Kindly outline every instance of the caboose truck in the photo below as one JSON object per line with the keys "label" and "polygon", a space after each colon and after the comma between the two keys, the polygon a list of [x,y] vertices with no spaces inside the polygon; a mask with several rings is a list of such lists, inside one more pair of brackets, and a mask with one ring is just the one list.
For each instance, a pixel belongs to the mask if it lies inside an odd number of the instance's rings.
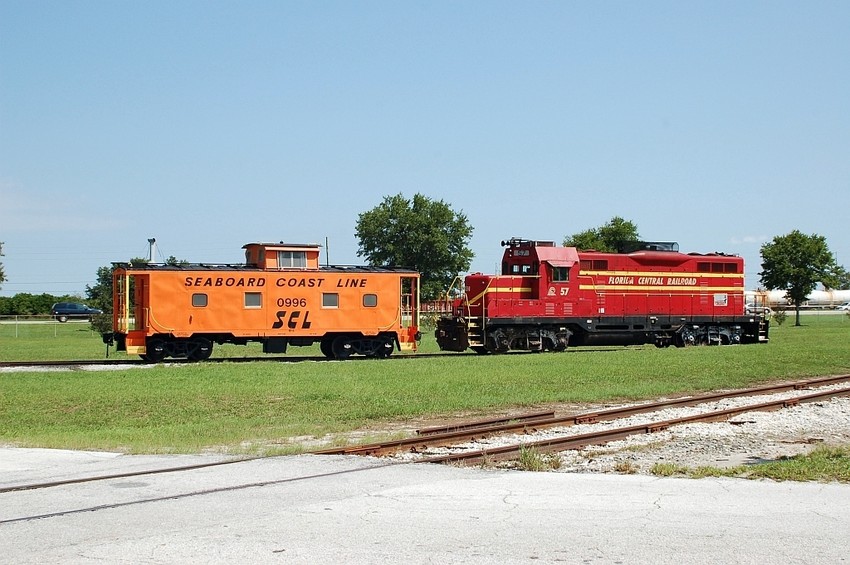
{"label": "caboose truck", "polygon": [[743,259],[737,256],[722,254],[683,254],[678,251],[678,244],[638,242],[618,253],[580,252],[574,247],[558,247],[551,242],[514,238],[501,243],[505,248],[501,275],[470,274],[466,277],[463,295],[453,301],[451,314],[438,320],[435,335],[440,348],[449,351],[463,351],[469,348],[479,353],[504,353],[512,350],[563,351],[570,345],[621,345],[653,343],[659,347],[705,344],[714,345],[767,342],[769,323],[763,316],[745,314]]}
{"label": "caboose truck", "polygon": [[245,265],[212,265],[206,264],[172,265],[151,264],[136,266],[116,262],[113,277],[113,332],[103,335],[106,343],[116,343],[118,349],[155,363],[171,356],[203,361],[211,355],[214,344],[260,342],[265,353],[285,353],[288,346],[308,346],[318,342],[323,355],[341,360],[355,353],[373,357],[388,357],[395,349],[415,352],[419,337],[419,274],[413,270],[385,267],[319,266],[319,245],[307,244],[286,244],[282,243],[253,243],[245,245],[246,261]]}

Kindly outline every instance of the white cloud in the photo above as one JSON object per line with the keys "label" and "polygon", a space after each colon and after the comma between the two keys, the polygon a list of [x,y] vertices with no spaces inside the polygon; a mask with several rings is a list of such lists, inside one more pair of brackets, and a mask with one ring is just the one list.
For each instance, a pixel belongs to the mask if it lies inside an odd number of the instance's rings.
{"label": "white cloud", "polygon": [[739,237],[734,237],[730,238],[730,243],[736,246],[740,245],[744,245],[761,244],[770,240],[770,237],[765,235],[749,235],[745,236]]}

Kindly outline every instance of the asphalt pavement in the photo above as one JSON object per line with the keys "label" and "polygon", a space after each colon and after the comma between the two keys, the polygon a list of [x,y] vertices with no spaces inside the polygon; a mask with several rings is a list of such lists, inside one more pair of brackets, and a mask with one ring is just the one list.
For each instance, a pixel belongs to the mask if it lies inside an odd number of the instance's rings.
{"label": "asphalt pavement", "polygon": [[520,472],[417,464],[387,464],[384,460],[351,456],[286,456],[183,471],[140,475],[27,490],[1,490],[28,484],[222,461],[224,456],[135,456],[93,452],[0,448],[0,563],[574,563],[578,564],[787,563],[848,563],[850,551],[850,485],[715,479],[654,478],[649,476]]}

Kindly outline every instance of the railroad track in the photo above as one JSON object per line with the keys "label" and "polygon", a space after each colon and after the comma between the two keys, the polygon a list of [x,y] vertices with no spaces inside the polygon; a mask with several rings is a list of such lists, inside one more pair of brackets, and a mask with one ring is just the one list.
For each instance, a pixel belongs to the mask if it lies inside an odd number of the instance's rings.
{"label": "railroad track", "polygon": [[[20,516],[11,516],[0,519],[0,525],[58,517],[81,513],[241,490],[357,472],[364,472],[389,466],[422,463],[450,463],[464,465],[486,463],[518,458],[522,450],[532,449],[538,452],[565,451],[624,438],[631,435],[657,432],[679,424],[701,421],[720,421],[741,413],[759,410],[773,410],[850,394],[850,387],[798,394],[791,397],[690,416],[542,440],[476,450],[464,449],[458,452],[435,456],[426,452],[438,444],[454,445],[465,438],[487,437],[510,431],[525,430],[531,431],[551,427],[603,422],[669,408],[689,406],[725,399],[792,391],[802,392],[813,387],[836,386],[850,380],[850,375],[842,375],[664,401],[558,417],[553,411],[535,412],[507,418],[496,418],[419,430],[416,437],[399,441],[322,450],[312,453],[319,454],[361,454],[396,453],[400,450],[419,451],[426,454],[416,459],[385,458],[356,469],[284,478],[277,478],[256,482],[245,482],[203,489],[191,490],[87,507],[46,511]],[[48,482],[0,486],[0,499],[17,491],[44,489],[149,475],[190,472],[209,467],[246,463],[263,457],[245,457],[197,464],[157,468],[130,472],[78,477]]]}
{"label": "railroad track", "polygon": [[611,421],[672,408],[691,407],[722,400],[771,394],[828,386],[850,381],[850,374],[733,391],[717,393],[563,416],[557,416],[553,413],[531,413],[497,421],[491,419],[419,431],[415,437],[392,441],[319,450],[313,453],[325,455],[335,454],[385,456],[403,451],[423,455],[415,462],[473,464],[518,458],[523,450],[532,449],[540,453],[580,449],[587,446],[601,444],[639,434],[647,434],[665,430],[672,426],[686,423],[722,421],[744,412],[777,410],[785,407],[842,396],[850,396],[850,388],[834,389],[723,410],[716,410],[673,419],[536,441],[530,441],[506,446],[462,451],[438,456],[427,456],[432,450],[511,433],[529,434],[543,429]]}
{"label": "railroad track", "polygon": [[[747,397],[828,386],[850,381],[850,375],[841,375],[663,401],[562,416],[558,416],[552,411],[533,412],[509,417],[492,418],[418,430],[417,435],[406,439],[317,450],[308,453],[314,455],[348,455],[379,456],[396,454],[402,451],[425,454],[430,450],[509,433],[531,433],[541,429],[611,421],[670,408],[693,406],[725,399]],[[850,395],[850,387],[829,390],[725,410],[577,435],[500,447],[433,456],[424,455],[416,460],[390,461],[385,465],[416,463],[447,463],[476,464],[487,461],[498,461],[516,458],[523,449],[535,449],[541,452],[571,450],[624,438],[631,435],[657,432],[678,424],[693,422],[721,421],[737,414],[752,411],[774,410],[809,402]],[[249,462],[265,457],[241,457],[232,459],[189,465],[158,468],[122,473],[79,477],[47,482],[0,486],[0,494],[17,491],[42,489],[70,485],[159,474],[191,471],[211,467]]]}
{"label": "railroad track", "polygon": [[[114,358],[83,360],[10,361],[0,361],[0,369],[8,368],[12,369],[69,368],[92,366],[148,366],[182,364],[235,363],[261,362],[282,363],[318,362],[331,362],[340,360],[328,358],[322,355],[304,356],[274,356],[264,355],[255,357],[216,357],[201,361],[194,361],[178,358],[170,358],[156,364],[137,358]],[[399,354],[376,360],[383,361],[457,357],[465,357],[478,358],[478,354],[471,352],[441,352],[431,353]],[[622,347],[592,346],[590,347],[572,348],[559,354],[574,354],[615,352],[623,349]],[[377,359],[360,356],[351,356],[344,362],[363,362]],[[537,352],[518,351],[508,354],[513,356],[520,355],[538,355]],[[644,346],[635,346],[636,349]]]}
{"label": "railroad track", "polygon": [[[202,361],[192,361],[187,359],[171,358],[156,364],[136,358],[84,360],[15,361],[0,361],[0,369],[6,368],[15,369],[65,368],[69,369],[90,366],[147,366],[185,364],[208,364],[261,362],[282,363],[317,362],[326,362],[339,361],[322,356],[260,356],[258,357],[231,357],[213,358]],[[454,356],[460,356],[475,357],[474,353],[427,353],[411,355],[395,355],[377,361],[406,360],[420,358],[428,358]],[[361,362],[373,359],[359,356],[348,358],[345,362]]]}

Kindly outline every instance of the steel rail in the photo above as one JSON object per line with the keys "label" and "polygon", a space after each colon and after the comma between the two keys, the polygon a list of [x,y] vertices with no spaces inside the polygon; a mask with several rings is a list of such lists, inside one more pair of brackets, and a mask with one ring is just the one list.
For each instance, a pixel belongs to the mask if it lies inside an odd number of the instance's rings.
{"label": "steel rail", "polygon": [[821,400],[850,395],[850,387],[780,400],[762,403],[650,423],[589,433],[485,449],[463,453],[450,454],[425,458],[417,461],[423,463],[442,463],[477,464],[493,461],[502,461],[518,458],[523,450],[535,450],[542,453],[580,449],[592,445],[598,445],[640,434],[648,434],[665,430],[672,426],[686,423],[722,421],[738,414],[755,411],[769,411]]}
{"label": "steel rail", "polygon": [[261,457],[247,457],[218,461],[171,467],[126,472],[102,475],[82,477],[38,483],[23,484],[0,487],[0,494],[11,492],[40,489],[108,480],[166,473],[187,471],[251,461],[263,458]]}
{"label": "steel rail", "polygon": [[[34,361],[0,361],[0,368],[24,368],[57,367],[104,366],[117,365],[150,366],[176,364],[234,363],[263,362],[295,363],[308,361],[319,362],[339,361],[339,360],[322,356],[289,356],[285,357],[263,356],[259,357],[231,357],[212,358],[201,361],[195,361],[184,358],[169,358],[157,363],[152,363],[138,358],[83,360],[56,360]],[[456,356],[478,357],[473,353],[425,353],[421,354],[407,354],[393,355],[378,361],[385,361]],[[361,362],[376,359],[363,356],[347,358],[346,361]]]}
{"label": "steel rail", "polygon": [[375,443],[354,445],[316,450],[310,453],[317,455],[352,455],[373,456],[390,454],[405,449],[411,452],[420,452],[436,446],[450,445],[473,439],[487,437],[510,430],[522,429],[527,430],[537,429],[539,425],[551,422],[554,416],[554,412],[539,412],[515,416],[462,424],[455,430],[451,426],[445,427],[446,431],[430,433],[402,439]]}
{"label": "steel rail", "polygon": [[493,418],[468,422],[464,422],[433,427],[417,430],[418,436],[426,436],[465,430],[492,426],[506,424],[518,421],[523,421],[555,418],[555,411],[547,410],[549,411],[543,411],[518,415]]}
{"label": "steel rail", "polygon": [[414,453],[420,453],[434,447],[440,447],[512,432],[527,433],[546,428],[588,424],[625,418],[633,415],[649,413],[665,409],[690,406],[732,398],[738,398],[834,384],[850,380],[850,375],[840,375],[787,383],[767,385],[757,387],[668,400],[556,417],[553,412],[540,412],[501,418],[483,420],[420,430],[418,436],[396,440],[323,449],[311,453],[323,455],[357,455],[380,456],[404,450]]}

